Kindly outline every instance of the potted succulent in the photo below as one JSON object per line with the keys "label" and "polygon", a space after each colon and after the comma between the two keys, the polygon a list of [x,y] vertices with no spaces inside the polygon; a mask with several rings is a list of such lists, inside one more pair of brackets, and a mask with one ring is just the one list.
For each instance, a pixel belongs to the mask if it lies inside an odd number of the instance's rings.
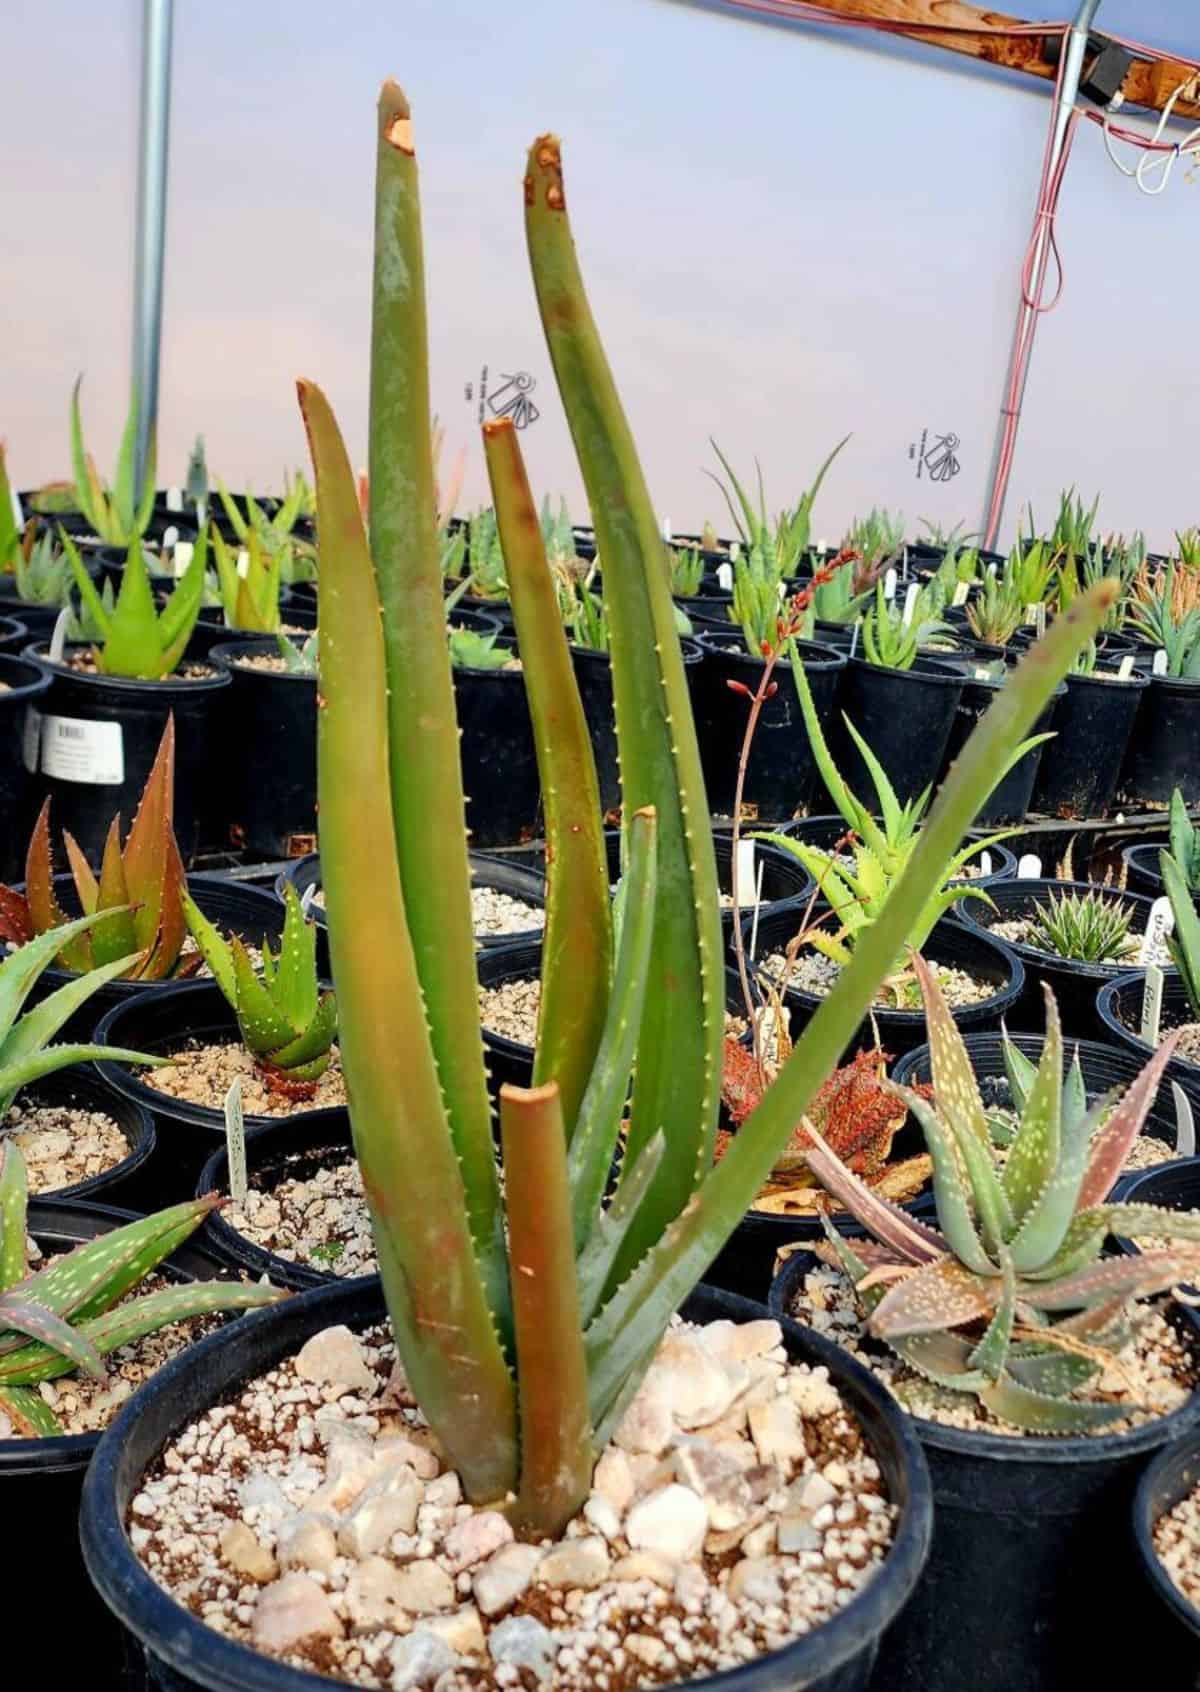
{"label": "potted succulent", "polygon": [[[843,1415],[851,1444],[846,1479],[869,1449],[896,1515],[867,1535],[865,1580],[847,1563],[838,1615],[811,1608],[804,1638],[760,1641],[741,1596],[757,1574],[751,1551],[770,1542],[786,1561],[789,1535],[743,1543],[750,1497],[735,1490],[724,1646],[694,1654],[683,1673],[703,1675],[779,1645],[772,1676],[841,1692],[864,1686],[880,1629],[897,1614],[920,1564],[919,1481],[890,1437],[898,1414],[834,1348],[797,1329],[744,1329],[758,1307],[689,1292],[754,1196],[850,1034],[983,794],[988,770],[1034,718],[1109,595],[1101,588],[1063,620],[960,762],[927,825],[925,844],[841,980],[724,1158],[708,1173],[720,1084],[720,925],[711,844],[694,825],[707,809],[657,522],[582,288],[565,210],[559,143],[542,136],[530,151],[525,197],[530,259],[552,361],[582,467],[603,562],[622,756],[628,880],[615,952],[594,766],[533,504],[510,420],[486,425],[485,440],[540,760],[550,865],[540,1039],[532,1086],[501,1093],[502,1192],[483,1073],[453,688],[447,650],[429,631],[443,613],[431,468],[419,216],[411,119],[405,98],[389,83],[380,102],[369,545],[347,456],[324,395],[307,381],[299,391],[315,465],[324,580],[319,768],[323,872],[353,1129],[382,1275],[378,1294],[339,1288],[303,1294],[285,1319],[258,1319],[244,1343],[210,1344],[202,1368],[151,1384],[113,1428],[89,1475],[81,1524],[86,1559],[103,1596],[180,1683],[302,1685],[285,1655],[338,1672],[347,1660],[346,1622],[418,1604],[430,1618],[384,1644],[385,1672],[394,1688],[484,1662],[553,1671],[560,1642],[536,1615],[500,1616],[523,1590],[606,1592],[614,1545],[665,1557],[703,1615],[715,1601],[700,1554],[712,1526],[702,1473],[592,1503],[595,1472],[618,1428],[639,1426],[646,1455],[663,1449],[681,1405],[657,1367],[702,1343],[673,1313],[754,1359],[766,1343],[782,1372],[755,1420],[771,1475],[808,1479],[798,1405],[817,1363],[827,1371],[808,1410]],[[388,1308],[400,1371],[393,1380],[404,1450],[384,1485],[404,1495],[380,1514],[354,1484],[352,1528],[339,1466],[323,1468],[337,1525],[288,1521],[272,1547],[244,1520],[217,1552],[264,1576],[247,1624],[230,1609],[219,1633],[186,1609],[171,1523],[173,1483],[147,1491],[146,1469],[171,1442],[271,1371],[312,1383],[345,1413],[347,1385],[382,1407],[386,1344],[362,1336]],[[384,1522],[414,1522],[431,1483],[437,1499],[468,1499],[462,1534],[397,1568],[379,1553]],[[358,1553],[359,1575],[338,1606],[305,1568],[333,1567],[340,1539]],[[209,1458],[210,1500],[245,1481]],[[702,1429],[732,1382],[683,1414]],[[123,1526],[128,1507],[149,1533],[139,1561]],[[602,1205],[630,1100],[614,1201]],[[411,1396],[438,1444],[412,1440]]]}
{"label": "potted succulent", "polygon": [[1159,838],[1139,842],[1123,848],[1122,861],[1132,890],[1152,898],[1161,896],[1165,892],[1159,860],[1165,846],[1182,872],[1184,880],[1195,901],[1200,895],[1200,830],[1193,825],[1181,792],[1177,787],[1172,793],[1169,810],[1169,833],[1166,842]]}
{"label": "potted succulent", "polygon": [[[1148,1063],[1114,1107],[1110,1096],[1089,1110],[1080,1079],[1064,1072],[1064,1044],[1052,993],[1046,989],[1046,1041],[1008,1146],[995,1146],[970,1061],[930,972],[919,964],[931,1035],[934,1102],[896,1088],[922,1126],[933,1163],[937,1227],[890,1210],[820,1143],[807,1153],[813,1172],[868,1231],[865,1244],[827,1227],[828,1243],[818,1256],[790,1260],[771,1295],[774,1309],[832,1320],[859,1356],[888,1381],[910,1413],[931,1462],[938,1505],[933,1555],[915,1601],[883,1643],[878,1671],[890,1687],[945,1692],[969,1684],[991,1692],[1021,1686],[1051,1692],[1093,1635],[1097,1604],[1118,1604],[1133,1631],[1105,1643],[1113,1673],[1124,1673],[1140,1651],[1141,1619],[1116,1548],[1130,1492],[1145,1456],[1195,1426],[1200,1407],[1194,1388],[1194,1329],[1160,1298],[1200,1268],[1200,1215],[1107,1200],[1168,1063],[1169,1046]],[[1130,1232],[1150,1242],[1141,1257],[1103,1258],[1106,1240]],[[1158,1296],[1160,1303],[1131,1320],[1141,1301]]]}
{"label": "potted succulent", "polygon": [[1136,735],[1130,742],[1121,784],[1129,804],[1152,805],[1167,803],[1173,790],[1179,789],[1188,805],[1200,802],[1200,758],[1195,749],[1200,726],[1200,575],[1173,562],[1153,573],[1146,566],[1137,581],[1127,621],[1128,629],[1146,641],[1154,657],[1164,655],[1153,667]]}
{"label": "potted succulent", "polygon": [[1200,1061],[1200,922],[1186,868],[1170,851],[1160,852],[1160,871],[1171,907],[1174,928],[1166,943],[1173,968],[1165,973],[1157,1028],[1152,1031],[1143,1025],[1146,985],[1145,972],[1122,974],[1102,987],[1097,1000],[1097,1013],[1104,1029],[1126,1048],[1144,1054],[1167,1038],[1172,1041],[1180,1069],[1194,1078]]}

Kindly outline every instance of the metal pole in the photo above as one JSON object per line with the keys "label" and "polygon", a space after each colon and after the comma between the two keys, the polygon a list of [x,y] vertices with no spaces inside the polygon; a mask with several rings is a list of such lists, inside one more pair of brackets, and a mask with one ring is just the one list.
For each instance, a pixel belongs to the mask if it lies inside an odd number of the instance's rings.
{"label": "metal pole", "polygon": [[[1053,117],[1053,128],[1045,180],[1052,180],[1062,156],[1086,54],[1089,31],[1101,0],[1081,0],[1078,14],[1062,45],[1066,63]],[[981,527],[985,547],[993,546],[1000,523],[1007,487],[1002,488],[1000,504],[993,514],[992,507],[1001,473],[1002,453],[1008,429],[1008,411],[1002,408]],[[1006,401],[1018,369],[1022,347],[1033,339],[1038,313],[1023,297],[1017,321],[1004,390]],[[1040,218],[1033,249],[1031,297],[1038,299],[1049,256],[1049,227],[1046,218]],[[1027,357],[1021,374],[1015,409],[1016,418],[1020,417],[1030,361]]]}
{"label": "metal pole", "polygon": [[174,0],[143,0],[143,25],[139,165],[135,261],[132,394],[137,410],[134,487],[140,491],[157,420],[162,317],[171,61]]}

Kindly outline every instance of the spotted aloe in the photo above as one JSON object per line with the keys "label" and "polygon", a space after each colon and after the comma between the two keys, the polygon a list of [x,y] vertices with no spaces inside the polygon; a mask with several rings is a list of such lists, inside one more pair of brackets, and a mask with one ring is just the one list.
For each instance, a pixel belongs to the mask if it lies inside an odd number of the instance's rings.
{"label": "spotted aloe", "polygon": [[171,1324],[208,1315],[254,1309],[280,1300],[287,1294],[265,1283],[188,1282],[130,1298],[130,1294],[224,1202],[211,1194],[121,1226],[35,1271],[27,1260],[27,1174],[19,1149],[11,1142],[0,1148],[0,1408],[22,1436],[52,1437],[64,1432],[38,1385],[78,1371],[102,1382],[106,1377],[105,1356]]}
{"label": "spotted aloe", "polygon": [[[934,976],[917,957],[930,1041],[934,1101],[890,1083],[923,1128],[932,1163],[938,1227],[916,1221],[875,1195],[822,1141],[806,1155],[814,1174],[867,1231],[867,1242],[843,1238],[825,1222],[835,1258],[857,1287],[868,1333],[888,1344],[912,1369],[941,1386],[975,1395],[996,1418],[1031,1431],[1061,1434],[1099,1429],[1129,1415],[1129,1404],[1080,1396],[1130,1336],[1135,1301],[1166,1291],[1200,1272],[1200,1214],[1108,1201],[1169,1062],[1176,1038],[1170,1036],[1120,1097],[1107,1096],[1088,1108],[1077,1063],[1064,1078],[1063,1042],[1054,995],[1046,990],[1046,1034],[1037,1070],[1010,1064],[1021,1121],[1000,1156],[995,1146],[968,1054]],[[1112,1234],[1163,1242],[1132,1257],[1102,1256]]]}
{"label": "spotted aloe", "polygon": [[[315,384],[300,382],[300,400],[315,466],[322,555],[319,783],[326,904],[352,1121],[396,1343],[414,1393],[473,1499],[506,1499],[520,1532],[554,1533],[585,1496],[595,1455],[612,1433],[675,1312],[754,1199],[822,1081],[830,1074],[1010,749],[1029,727],[1110,601],[1107,585],[1082,598],[1015,675],[953,771],[904,875],[788,1060],[714,1169],[712,1155],[721,1081],[722,965],[718,892],[708,812],[657,519],[583,288],[566,211],[559,142],[545,135],[531,149],[524,188],[527,243],[544,331],[587,491],[603,572],[623,788],[624,894],[614,942],[595,768],[532,497],[510,422],[488,425],[485,446],[541,771],[549,885],[535,1086],[501,1090],[503,1196],[489,1117],[478,1010],[458,737],[447,648],[432,462],[421,231],[412,121],[403,93],[385,84],[378,113],[368,541],[349,459],[327,401]],[[613,1157],[623,1140],[619,1180],[605,1203]]]}
{"label": "spotted aloe", "polygon": [[331,1048],[338,1028],[334,993],[321,990],[317,969],[315,924],[306,920],[298,895],[290,885],[285,892],[285,921],[278,952],[263,942],[260,969],[256,969],[243,941],[236,934],[226,940],[185,891],[182,904],[189,929],[224,996],[235,1011],[244,1044],[253,1055],[270,1088],[294,1098],[311,1097],[331,1060]]}
{"label": "spotted aloe", "polygon": [[82,973],[123,958],[127,978],[148,981],[186,974],[200,960],[181,955],[187,929],[182,903],[186,875],[172,825],[175,739],[173,717],[168,720],[127,839],[121,845],[119,813],[112,818],[98,877],[69,832],[63,838],[81,911],[87,915],[109,916],[102,925],[62,926],[68,922],[55,891],[50,830],[50,799],[43,804],[27,851],[25,890],[0,887],[0,939],[22,946],[34,936],[58,931],[58,962],[63,968]]}

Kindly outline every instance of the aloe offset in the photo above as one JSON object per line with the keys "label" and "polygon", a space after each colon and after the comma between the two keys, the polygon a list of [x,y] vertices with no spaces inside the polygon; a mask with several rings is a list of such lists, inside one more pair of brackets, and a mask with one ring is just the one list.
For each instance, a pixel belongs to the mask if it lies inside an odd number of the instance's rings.
{"label": "aloe offset", "polygon": [[183,574],[175,583],[161,612],[156,604],[141,540],[135,538],[129,547],[115,603],[98,592],[70,537],[64,532],[61,537],[83,605],[97,631],[92,658],[101,674],[144,680],[161,680],[171,675],[180,664],[201,610],[207,552],[207,529],[202,529]]}
{"label": "aloe offset", "polygon": [[[625,894],[616,946],[606,942],[608,891],[589,742],[570,727],[580,711],[548,569],[540,559],[514,435],[493,430],[487,441],[519,640],[547,802],[549,900],[589,927],[574,947],[547,941],[545,1000],[589,1000],[588,1018],[543,1029],[535,1089],[503,1089],[504,1214],[487,1114],[470,929],[463,805],[447,654],[429,433],[428,382],[416,165],[408,101],[388,83],[379,105],[369,546],[349,460],[321,390],[303,381],[299,392],[315,468],[322,560],[319,764],[323,871],[352,1121],[396,1343],[414,1393],[474,1500],[512,1498],[515,1525],[535,1537],[558,1531],[585,1495],[592,1462],[611,1434],[677,1309],[751,1203],[853,1031],[1006,756],[1037,715],[1110,601],[1107,586],[1080,601],[1014,675],[953,772],[906,873],[786,1064],[714,1170],[711,1159],[721,1080],[722,958],[717,884],[708,814],[657,520],[583,290],[566,213],[559,142],[542,136],[530,151],[525,187],[527,241],[544,329],[587,489],[603,571],[623,783]],[[635,1077],[619,1181],[607,1208],[602,1198],[622,1132],[631,1071]]]}

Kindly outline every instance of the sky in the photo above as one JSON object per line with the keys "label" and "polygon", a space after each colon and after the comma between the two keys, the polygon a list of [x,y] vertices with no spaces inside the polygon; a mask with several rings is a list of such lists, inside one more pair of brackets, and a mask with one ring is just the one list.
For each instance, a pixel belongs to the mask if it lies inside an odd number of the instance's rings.
{"label": "sky", "polygon": [[[979,523],[1049,110],[1047,89],[875,38],[769,25],[689,0],[606,0],[602,8],[551,0],[390,0],[177,0],[160,432],[160,483],[182,478],[193,436],[204,433],[211,468],[230,484],[270,488],[305,457],[293,382],[302,373],[328,389],[356,462],[365,455],[375,94],[384,75],[396,75],[412,99],[422,176],[434,399],[452,451],[467,451],[466,504],[484,494],[476,417],[483,369],[493,401],[504,376],[527,371],[538,416],[522,434],[534,485],[586,513],[536,314],[524,251],[520,184],[528,142],[548,128],[562,134],[570,210],[590,295],[659,510],[680,531],[722,516],[709,437],[748,475],[757,457],[772,506],[795,500],[832,444],[851,433],[817,508],[817,532],[834,540],[854,514],[879,503],[945,525]],[[112,468],[128,391],[140,0],[9,0],[0,17],[0,62],[29,68],[7,82],[0,263],[0,427],[20,486],[67,472],[69,386],[81,371],[87,439],[103,468]],[[1195,337],[1190,306],[1200,262],[1200,179],[1146,199],[1106,159],[1099,130],[1081,126],[1059,216],[1065,295],[1039,330],[1008,517],[1026,502],[1048,523],[1062,486],[1099,494],[1105,528],[1144,528],[1155,542],[1200,518],[1192,491]],[[1098,25],[1200,54],[1194,0],[1104,0]],[[933,483],[915,453],[952,434],[957,474]],[[53,40],[53,84],[38,70]]]}

